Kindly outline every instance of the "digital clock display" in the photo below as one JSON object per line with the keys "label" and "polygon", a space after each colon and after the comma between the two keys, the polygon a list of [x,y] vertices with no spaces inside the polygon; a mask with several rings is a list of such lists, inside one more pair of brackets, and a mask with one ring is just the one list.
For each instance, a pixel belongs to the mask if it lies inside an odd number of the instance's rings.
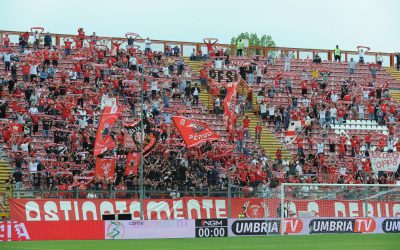
{"label": "digital clock display", "polygon": [[228,237],[227,219],[198,219],[196,220],[195,229],[195,233],[197,238],[210,237]]}

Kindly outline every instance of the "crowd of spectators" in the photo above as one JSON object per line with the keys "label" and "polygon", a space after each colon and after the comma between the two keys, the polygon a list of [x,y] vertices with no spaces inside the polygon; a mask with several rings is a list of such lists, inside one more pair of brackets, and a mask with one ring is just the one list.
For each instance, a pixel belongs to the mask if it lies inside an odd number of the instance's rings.
{"label": "crowd of spectators", "polygon": [[[9,39],[5,39],[1,55],[4,67],[0,72],[0,110],[2,155],[8,155],[14,172],[8,181],[15,184],[17,189],[42,189],[54,191],[79,190],[138,190],[139,181],[138,174],[125,175],[126,154],[139,148],[129,143],[129,137],[122,125],[146,116],[153,126],[161,130],[161,138],[156,147],[144,160],[144,182],[147,196],[153,196],[157,193],[170,193],[173,198],[188,192],[200,195],[227,191],[228,182],[234,190],[261,191],[261,195],[279,186],[279,182],[393,183],[396,177],[393,173],[372,173],[367,149],[392,151],[400,148],[400,144],[397,140],[398,104],[388,97],[388,84],[379,80],[379,68],[370,67],[371,77],[363,79],[353,77],[359,66],[353,68],[353,62],[349,62],[349,74],[342,73],[343,80],[332,79],[331,73],[335,65],[324,71],[311,62],[302,64],[303,70],[292,72],[293,51],[283,54],[283,61],[271,56],[264,60],[258,57],[253,59],[231,58],[223,51],[219,50],[205,55],[199,50],[192,53],[191,60],[204,60],[208,62],[197,77],[184,62],[179,46],[166,46],[164,51],[154,51],[150,38],[144,40],[144,49],[140,51],[133,38],[128,38],[128,44],[126,48],[114,40],[108,45],[94,34],[87,37],[83,29],[79,29],[77,35],[64,40],[64,47],[54,46],[50,35],[46,34],[42,43],[40,34],[21,33],[17,47],[10,46]],[[237,117],[234,130],[226,131],[223,123],[221,104],[227,92],[223,85],[217,88],[212,115],[199,101],[200,91],[206,91],[212,82],[206,73],[210,68],[235,71],[248,84],[249,92],[238,96]],[[104,101],[115,99],[123,109],[123,116],[112,129],[111,134],[117,144],[117,148],[101,155],[119,157],[114,178],[102,180],[94,175],[95,159],[92,152]],[[207,120],[222,136],[221,141],[207,143],[196,148],[187,149],[171,121],[172,115],[184,115],[197,119]],[[293,155],[293,159],[283,159],[281,148],[272,156],[266,154],[259,144],[263,129],[270,129],[279,137],[288,129],[290,121],[304,119],[311,121],[294,143],[298,149]],[[329,126],[337,123],[342,124],[351,119],[368,119],[389,127],[387,136],[374,134],[333,136]],[[253,109],[262,121],[255,127],[256,138],[251,138],[249,131],[250,120],[245,114]],[[143,114],[141,114],[140,91],[144,94]],[[254,107],[253,95],[257,96],[258,101]]]}

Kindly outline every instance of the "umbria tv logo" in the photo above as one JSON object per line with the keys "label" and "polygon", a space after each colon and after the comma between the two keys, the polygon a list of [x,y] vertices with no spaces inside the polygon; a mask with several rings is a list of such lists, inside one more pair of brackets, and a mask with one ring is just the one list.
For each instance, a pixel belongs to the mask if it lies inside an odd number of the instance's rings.
{"label": "umbria tv logo", "polygon": [[310,234],[327,233],[371,233],[375,232],[377,228],[375,218],[356,218],[354,219],[321,219],[311,220],[309,226],[310,230]]}

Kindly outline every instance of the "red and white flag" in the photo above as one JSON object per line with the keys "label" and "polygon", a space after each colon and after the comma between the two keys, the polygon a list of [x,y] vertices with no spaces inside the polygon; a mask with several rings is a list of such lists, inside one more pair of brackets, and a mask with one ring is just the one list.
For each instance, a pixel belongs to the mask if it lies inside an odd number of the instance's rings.
{"label": "red and white flag", "polygon": [[207,141],[212,141],[217,140],[221,137],[217,133],[210,128],[207,123],[193,119],[188,118],[180,116],[173,116],[172,119],[185,143],[188,148],[195,146]]}
{"label": "red and white flag", "polygon": [[11,123],[10,126],[12,132],[17,133],[21,133],[23,132],[23,128],[22,124],[15,123]]}
{"label": "red and white flag", "polygon": [[117,106],[113,106],[111,107],[105,107],[98,127],[94,148],[94,155],[95,157],[105,152],[113,149],[116,148],[116,144],[110,134],[111,130],[111,129],[119,117],[120,117],[122,109]]}
{"label": "red and white flag", "polygon": [[131,153],[133,152],[129,153],[127,157],[125,171],[125,175],[130,175],[139,173],[138,172],[138,168],[140,164],[140,153]]}
{"label": "red and white flag", "polygon": [[235,82],[231,82],[226,84],[227,94],[223,102],[224,118],[226,125],[226,127],[228,131],[232,130],[234,125],[233,123],[235,115],[236,103],[237,91],[238,83],[236,80]]}
{"label": "red and white flag", "polygon": [[97,177],[104,179],[113,179],[114,177],[116,166],[116,158],[96,158],[96,164],[95,173]]}
{"label": "red and white flag", "polygon": [[285,134],[284,144],[292,144],[296,139],[299,134],[304,130],[306,125],[310,125],[311,121],[299,120],[297,121],[290,121],[289,127],[288,128]]}

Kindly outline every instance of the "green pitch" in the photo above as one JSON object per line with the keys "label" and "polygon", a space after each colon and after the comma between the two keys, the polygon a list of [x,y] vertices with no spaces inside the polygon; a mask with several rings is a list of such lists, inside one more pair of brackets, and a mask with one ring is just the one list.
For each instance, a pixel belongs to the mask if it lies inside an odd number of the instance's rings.
{"label": "green pitch", "polygon": [[215,250],[234,249],[238,250],[245,249],[250,249],[309,250],[313,249],[324,250],[338,250],[342,249],[357,250],[391,250],[400,249],[400,234],[381,234],[367,235],[345,234],[335,234],[331,235],[292,236],[247,237],[214,238],[200,239],[169,239],[135,240],[79,241],[43,241],[21,242],[0,242],[0,249],[3,250],[127,250],[136,249],[145,250],[155,249],[170,250],[182,249],[187,250],[191,249],[196,250],[210,249]]}

